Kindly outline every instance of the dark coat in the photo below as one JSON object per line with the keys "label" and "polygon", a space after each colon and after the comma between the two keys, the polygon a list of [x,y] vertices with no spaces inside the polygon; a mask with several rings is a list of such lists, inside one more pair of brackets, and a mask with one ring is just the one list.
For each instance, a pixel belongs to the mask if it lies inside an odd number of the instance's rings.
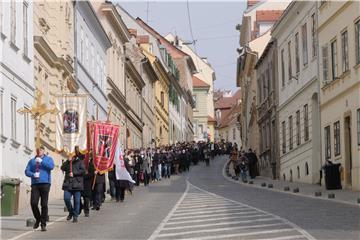
{"label": "dark coat", "polygon": [[[83,162],[83,158],[80,156],[76,156],[70,161],[68,160],[63,163],[61,167],[61,170],[65,172],[65,176],[62,188],[65,191],[82,191],[84,188],[84,176],[86,172],[85,166]],[[73,177],[70,177],[70,165],[72,165],[72,169]]]}

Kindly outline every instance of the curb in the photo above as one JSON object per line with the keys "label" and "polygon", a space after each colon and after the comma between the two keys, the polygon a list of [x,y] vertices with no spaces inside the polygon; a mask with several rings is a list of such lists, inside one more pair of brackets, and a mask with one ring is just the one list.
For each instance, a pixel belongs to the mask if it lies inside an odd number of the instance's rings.
{"label": "curb", "polygon": [[353,206],[358,207],[360,208],[360,204],[355,202],[354,203],[346,201],[340,200],[333,198],[324,198],[319,196],[315,196],[299,193],[301,192],[291,192],[290,189],[287,191],[280,190],[275,188],[267,188],[261,185],[252,184],[244,183],[240,181],[237,181],[231,178],[226,176],[226,168],[229,163],[229,161],[225,163],[223,168],[222,170],[222,174],[225,179],[231,182],[246,186],[260,189],[268,191],[281,192],[279,193],[292,194],[290,195],[305,197],[319,200],[323,200],[327,201],[340,203],[349,205]]}

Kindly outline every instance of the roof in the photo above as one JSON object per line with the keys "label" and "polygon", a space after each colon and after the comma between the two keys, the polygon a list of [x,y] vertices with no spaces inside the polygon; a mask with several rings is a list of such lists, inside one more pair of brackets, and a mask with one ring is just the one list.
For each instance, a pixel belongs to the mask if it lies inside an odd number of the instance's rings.
{"label": "roof", "polygon": [[152,35],[159,40],[160,43],[165,46],[166,49],[170,54],[173,58],[180,58],[188,56],[190,56],[173,45],[165,38],[155,30],[143,21],[141,18],[137,17],[136,20],[140,25]]}
{"label": "roof", "polygon": [[226,115],[225,113],[223,118],[222,116],[219,126],[219,128],[227,127],[228,126],[234,124],[238,122],[238,117],[241,112],[241,104],[235,104],[227,113]]}
{"label": "roof", "polygon": [[234,105],[236,104],[239,99],[241,99],[241,89],[238,89],[234,95],[230,97],[222,97],[216,102],[215,103],[215,109],[229,109]]}
{"label": "roof", "polygon": [[195,88],[208,88],[211,86],[209,85],[195,76],[194,75],[192,76],[193,86]]}
{"label": "roof", "polygon": [[283,12],[283,10],[260,10],[256,11],[256,21],[259,22],[274,22],[278,20],[276,19],[279,19]]}
{"label": "roof", "polygon": [[208,115],[208,122],[216,122],[216,120],[212,117]]}

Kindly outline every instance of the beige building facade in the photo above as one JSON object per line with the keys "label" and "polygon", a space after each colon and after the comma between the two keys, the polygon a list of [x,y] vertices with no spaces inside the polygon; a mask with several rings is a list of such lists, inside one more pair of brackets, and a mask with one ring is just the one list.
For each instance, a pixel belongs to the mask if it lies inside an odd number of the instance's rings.
{"label": "beige building facade", "polygon": [[360,3],[357,1],[345,1],[341,2],[327,1],[317,3],[318,19],[318,31],[319,59],[320,95],[322,155],[321,162],[323,163],[327,160],[341,164],[341,180],[343,189],[344,188],[360,191],[360,11]]}
{"label": "beige building facade", "polygon": [[[67,93],[76,93],[79,87],[74,78],[74,22],[73,18],[74,10],[73,5],[71,1],[64,1],[55,3],[46,1],[42,3],[34,1],[34,79],[36,88],[43,92],[42,101],[47,104],[47,108],[54,108],[56,95]],[[41,142],[46,148],[46,152],[54,159],[55,167],[52,173],[52,187],[50,193],[50,198],[57,198],[63,195],[62,187],[63,175],[60,167],[63,159],[67,159],[66,155],[60,154],[55,151],[56,115],[47,114],[42,118],[41,125]]]}

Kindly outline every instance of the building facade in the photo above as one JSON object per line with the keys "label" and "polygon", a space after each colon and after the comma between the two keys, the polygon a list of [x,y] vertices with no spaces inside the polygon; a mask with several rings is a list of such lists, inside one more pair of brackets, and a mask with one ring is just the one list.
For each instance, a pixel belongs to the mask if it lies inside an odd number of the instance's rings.
{"label": "building facade", "polygon": [[280,169],[280,177],[284,180],[312,183],[318,183],[320,177],[319,172],[321,169],[320,146],[320,126],[318,76],[316,35],[315,32],[317,27],[316,18],[317,11],[315,2],[292,2],[285,11],[282,17],[277,23],[272,31],[272,35],[277,41],[278,71],[279,81],[278,87],[279,95],[278,111],[279,117]]}
{"label": "building facade", "polygon": [[144,58],[144,56],[140,48],[137,44],[136,35],[133,31],[129,31],[132,37],[126,45],[125,71],[126,101],[129,107],[129,108],[126,114],[127,127],[126,132],[127,144],[126,149],[132,149],[139,148],[143,146],[143,128],[144,124],[142,118],[142,108],[143,102],[142,97],[142,93],[145,83],[140,74],[140,67]]}
{"label": "building facade", "polygon": [[109,2],[104,3],[94,1],[92,5],[111,43],[111,47],[107,49],[106,56],[107,60],[106,69],[106,82],[107,86],[104,91],[107,95],[108,100],[107,111],[109,113],[109,120],[114,123],[120,126],[118,142],[122,149],[124,149],[126,145],[126,114],[129,108],[126,102],[125,93],[125,44],[128,43],[131,36],[127,29],[127,28],[113,4]]}
{"label": "building facade", "polygon": [[257,73],[257,84],[258,88],[257,101],[257,107],[258,117],[257,121],[259,126],[259,169],[262,176],[272,177],[274,179],[278,179],[278,168],[280,165],[278,153],[278,122],[277,111],[278,91],[277,59],[276,40],[270,40],[263,53],[257,62],[255,66]]}
{"label": "building facade", "polygon": [[360,3],[356,1],[337,2],[329,1],[317,2],[318,20],[318,26],[317,31],[318,35],[319,57],[320,98],[321,122],[322,157],[320,162],[323,164],[326,160],[341,164],[341,181],[344,188],[356,190],[360,190],[360,81]]}
{"label": "building facade", "polygon": [[193,76],[193,98],[195,102],[195,106],[193,110],[194,116],[194,141],[198,142],[201,141],[207,141],[208,139],[208,102],[207,102],[210,86],[206,83],[195,76]]}
{"label": "building facade", "polygon": [[29,197],[26,191],[30,189],[30,179],[24,175],[24,170],[28,161],[34,154],[35,147],[34,140],[34,123],[29,114],[20,115],[16,110],[23,108],[30,109],[34,102],[35,89],[34,78],[33,25],[33,1],[1,1],[0,4],[0,65],[0,136],[0,157],[2,162],[1,179],[8,178],[18,178],[24,183],[20,185],[20,206],[27,204]]}
{"label": "building facade", "polygon": [[75,68],[76,80],[80,87],[78,93],[84,93],[89,94],[87,105],[89,120],[99,120],[104,121],[107,119],[108,107],[106,92],[107,84],[106,78],[107,62],[107,50],[111,47],[111,43],[95,12],[95,11],[90,2],[84,1],[74,2],[75,3],[75,53]]}

